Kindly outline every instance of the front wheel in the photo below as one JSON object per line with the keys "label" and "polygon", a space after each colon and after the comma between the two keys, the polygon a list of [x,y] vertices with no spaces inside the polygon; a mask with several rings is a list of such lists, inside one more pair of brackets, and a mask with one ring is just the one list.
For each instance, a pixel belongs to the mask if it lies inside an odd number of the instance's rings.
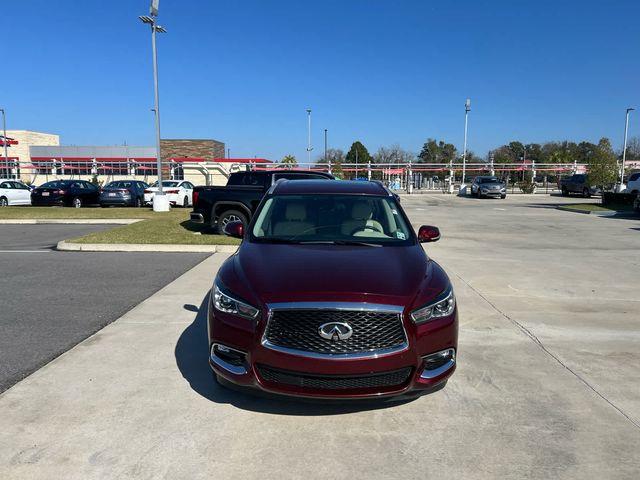
{"label": "front wheel", "polygon": [[72,201],[72,204],[73,208],[81,208],[82,206],[82,200],[78,197],[74,197]]}
{"label": "front wheel", "polygon": [[506,194],[502,195],[501,194],[501,199],[506,199]]}
{"label": "front wheel", "polygon": [[568,190],[567,188],[563,186],[561,190],[562,196],[568,196]]}
{"label": "front wheel", "polygon": [[183,208],[187,208],[189,205],[188,196],[185,196],[183,200]]}
{"label": "front wheel", "polygon": [[8,201],[6,197],[0,197],[0,207],[7,207],[8,205]]}
{"label": "front wheel", "polygon": [[248,224],[248,220],[245,214],[236,210],[227,210],[218,217],[217,224],[217,233],[224,236],[224,228],[228,223],[237,221],[241,221],[245,229]]}
{"label": "front wheel", "polygon": [[137,197],[135,201],[135,207],[138,208],[142,207],[142,199],[139,197]]}
{"label": "front wheel", "polygon": [[587,198],[591,196],[590,193],[590,192],[588,188],[584,188],[583,191],[583,197]]}

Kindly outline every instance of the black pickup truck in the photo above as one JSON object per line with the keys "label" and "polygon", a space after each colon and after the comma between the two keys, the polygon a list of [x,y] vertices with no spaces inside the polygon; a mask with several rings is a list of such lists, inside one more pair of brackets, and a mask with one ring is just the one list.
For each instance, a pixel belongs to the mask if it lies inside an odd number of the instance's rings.
{"label": "black pickup truck", "polygon": [[221,187],[207,186],[196,186],[193,191],[193,210],[190,216],[192,223],[205,223],[216,229],[217,233],[222,234],[224,226],[231,221],[242,221],[246,227],[265,193],[276,182],[281,179],[293,180],[308,179],[334,180],[333,176],[327,173],[312,171],[293,171],[282,170],[278,171],[247,171],[231,173],[226,186]]}

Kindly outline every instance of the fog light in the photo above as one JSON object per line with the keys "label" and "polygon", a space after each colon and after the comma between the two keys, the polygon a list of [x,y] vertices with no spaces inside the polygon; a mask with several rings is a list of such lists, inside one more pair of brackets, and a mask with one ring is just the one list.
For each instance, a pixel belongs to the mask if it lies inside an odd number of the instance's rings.
{"label": "fog light", "polygon": [[423,358],[423,371],[420,378],[429,379],[434,378],[441,375],[450,369],[455,365],[455,349],[451,348],[425,356]]}
{"label": "fog light", "polygon": [[215,356],[227,363],[234,366],[243,366],[245,362],[246,358],[246,353],[234,349],[225,345],[219,344],[213,344],[211,352],[212,357]]}

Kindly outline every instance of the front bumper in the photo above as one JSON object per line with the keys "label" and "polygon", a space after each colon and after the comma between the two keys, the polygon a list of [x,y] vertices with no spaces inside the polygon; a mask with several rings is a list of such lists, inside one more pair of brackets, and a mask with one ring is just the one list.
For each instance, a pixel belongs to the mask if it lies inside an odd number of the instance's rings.
{"label": "front bumper", "polygon": [[406,348],[387,354],[348,358],[317,358],[269,348],[260,340],[265,326],[260,320],[253,329],[249,321],[218,312],[209,304],[209,365],[223,382],[275,394],[320,399],[360,399],[414,395],[437,390],[447,382],[456,369],[457,331],[458,327],[457,310],[450,316],[416,327],[412,325],[407,331],[408,343]]}

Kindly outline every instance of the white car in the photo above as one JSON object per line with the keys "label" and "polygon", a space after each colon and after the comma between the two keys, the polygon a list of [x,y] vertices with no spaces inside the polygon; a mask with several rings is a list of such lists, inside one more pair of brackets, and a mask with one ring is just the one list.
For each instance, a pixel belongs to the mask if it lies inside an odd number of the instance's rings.
{"label": "white car", "polygon": [[629,175],[627,182],[628,181],[625,192],[630,193],[636,193],[640,192],[640,172],[636,172]]}
{"label": "white car", "polygon": [[27,185],[15,180],[9,179],[0,179],[0,207],[15,205],[31,205],[31,193]]}
{"label": "white car", "polygon": [[[178,206],[187,207],[192,205],[193,188],[194,188],[193,184],[188,181],[180,180],[163,180],[162,185],[164,193],[168,196],[170,204]],[[153,199],[158,189],[158,182],[156,181],[149,187],[144,190],[144,200],[145,204],[153,204]]]}

